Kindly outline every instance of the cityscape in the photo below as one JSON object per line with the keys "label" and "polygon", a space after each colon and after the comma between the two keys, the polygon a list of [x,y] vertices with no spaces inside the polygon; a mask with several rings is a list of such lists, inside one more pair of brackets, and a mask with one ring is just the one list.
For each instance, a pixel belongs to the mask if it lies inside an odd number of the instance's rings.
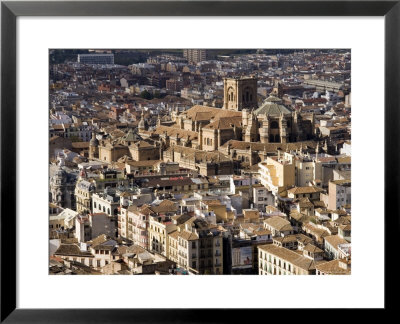
{"label": "cityscape", "polygon": [[351,275],[351,49],[49,49],[49,275]]}

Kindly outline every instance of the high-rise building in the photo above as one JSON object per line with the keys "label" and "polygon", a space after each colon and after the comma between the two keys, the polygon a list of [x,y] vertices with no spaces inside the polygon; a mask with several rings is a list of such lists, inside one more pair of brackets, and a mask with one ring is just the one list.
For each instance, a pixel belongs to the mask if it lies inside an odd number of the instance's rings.
{"label": "high-rise building", "polygon": [[78,54],[78,62],[84,64],[114,64],[114,54]]}
{"label": "high-rise building", "polygon": [[206,60],[207,55],[206,50],[202,49],[184,49],[183,52],[184,57],[187,59],[189,64],[195,64]]}

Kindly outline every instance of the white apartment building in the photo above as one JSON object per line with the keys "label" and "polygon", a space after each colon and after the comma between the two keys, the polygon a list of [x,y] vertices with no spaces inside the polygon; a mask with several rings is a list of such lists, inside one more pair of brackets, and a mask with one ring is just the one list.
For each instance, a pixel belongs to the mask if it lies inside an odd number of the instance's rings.
{"label": "white apartment building", "polygon": [[119,197],[105,193],[105,194],[98,193],[94,193],[92,196],[92,212],[95,213],[105,213],[110,216],[115,216],[115,218],[118,214],[118,208],[120,205],[120,201]]}
{"label": "white apartment building", "polygon": [[258,247],[258,257],[259,275],[310,275],[315,274],[315,263],[313,259],[302,255],[291,250],[271,244],[267,245],[262,245]]}
{"label": "white apartment building", "polygon": [[265,207],[269,205],[271,206],[275,206],[275,196],[273,195],[271,191],[264,187],[256,187],[254,188],[253,189],[253,196],[254,208],[256,208],[261,212],[265,212]]}

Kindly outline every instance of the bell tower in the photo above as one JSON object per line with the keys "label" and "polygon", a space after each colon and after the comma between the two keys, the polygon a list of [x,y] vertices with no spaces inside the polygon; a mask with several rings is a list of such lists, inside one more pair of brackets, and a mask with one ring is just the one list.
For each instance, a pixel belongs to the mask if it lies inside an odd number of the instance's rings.
{"label": "bell tower", "polygon": [[224,79],[224,100],[223,109],[226,109],[240,111],[245,108],[254,109],[252,108],[257,108],[257,79],[252,77],[236,77],[234,78],[228,78]]}

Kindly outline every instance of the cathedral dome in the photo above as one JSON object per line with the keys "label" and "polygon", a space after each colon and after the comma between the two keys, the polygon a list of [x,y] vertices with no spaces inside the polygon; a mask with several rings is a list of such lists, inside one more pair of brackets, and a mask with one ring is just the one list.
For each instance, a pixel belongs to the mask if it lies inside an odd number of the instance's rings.
{"label": "cathedral dome", "polygon": [[258,115],[262,114],[267,116],[269,115],[278,116],[282,114],[284,115],[291,114],[293,110],[291,110],[282,104],[282,100],[281,99],[276,97],[270,96],[263,103],[259,108],[255,110],[255,114]]}

